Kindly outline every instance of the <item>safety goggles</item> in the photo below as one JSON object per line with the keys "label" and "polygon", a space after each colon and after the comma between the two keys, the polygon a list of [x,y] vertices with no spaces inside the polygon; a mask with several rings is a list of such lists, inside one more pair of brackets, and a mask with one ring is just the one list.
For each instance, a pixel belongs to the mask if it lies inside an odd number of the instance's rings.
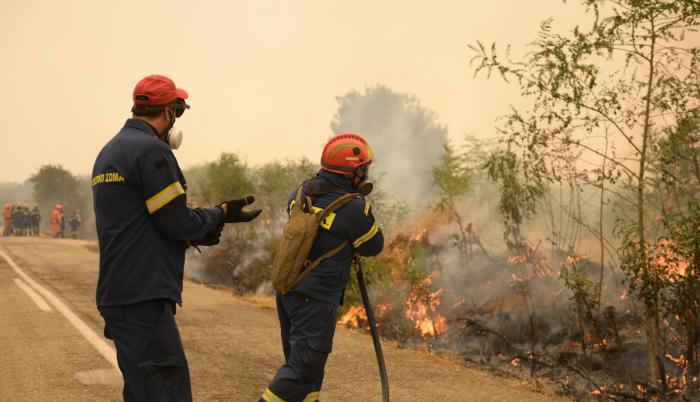
{"label": "safety goggles", "polygon": [[132,108],[132,112],[150,112],[161,111],[167,108],[171,108],[174,112],[176,117],[177,118],[181,117],[185,110],[191,107],[182,99],[177,99],[169,104],[163,105],[158,105],[154,106],[148,105],[134,105]]}
{"label": "safety goggles", "polygon": [[368,174],[371,163],[366,163],[355,168],[354,175],[358,177],[363,179],[367,179],[368,178]]}
{"label": "safety goggles", "polygon": [[185,110],[190,108],[190,105],[186,104],[184,100],[180,99],[179,98],[168,106],[170,107],[174,110],[176,118],[180,117],[184,114]]}

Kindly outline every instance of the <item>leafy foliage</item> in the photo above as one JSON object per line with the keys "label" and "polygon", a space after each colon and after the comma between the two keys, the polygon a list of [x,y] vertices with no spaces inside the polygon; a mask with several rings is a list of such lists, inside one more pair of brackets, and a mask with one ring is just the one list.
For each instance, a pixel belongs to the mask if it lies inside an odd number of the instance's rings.
{"label": "leafy foliage", "polygon": [[318,169],[317,165],[304,158],[297,161],[288,161],[285,163],[275,161],[263,165],[254,169],[252,181],[255,193],[260,195],[258,198],[260,207],[262,207],[273,222],[277,222],[286,217],[287,202],[291,192],[305,180],[313,177]]}
{"label": "leafy foliage", "polygon": [[34,198],[43,211],[50,211],[56,203],[64,204],[66,211],[77,210],[85,211],[88,205],[87,198],[83,187],[83,183],[75,176],[60,165],[43,165],[38,172],[32,175],[29,180],[34,186]]}
{"label": "leafy foliage", "polygon": [[509,151],[497,151],[492,154],[486,165],[489,177],[499,183],[501,191],[499,209],[503,217],[505,229],[504,238],[509,249],[520,250],[525,244],[525,239],[521,228],[524,221],[536,212],[537,201],[543,196],[543,184],[537,181],[524,179],[521,175],[519,162],[515,154]]}
{"label": "leafy foliage", "polygon": [[236,154],[222,153],[218,160],[210,164],[206,167],[206,171],[201,189],[204,201],[213,204],[219,203],[227,200],[245,197],[251,193],[253,189],[253,184],[248,175],[248,168],[246,164],[242,162]]}
{"label": "leafy foliage", "polygon": [[449,143],[444,145],[440,164],[433,167],[432,174],[432,181],[434,186],[438,188],[440,195],[437,207],[442,211],[447,210],[454,211],[456,199],[462,196],[469,189],[469,172],[466,168],[460,156],[456,154],[452,146]]}

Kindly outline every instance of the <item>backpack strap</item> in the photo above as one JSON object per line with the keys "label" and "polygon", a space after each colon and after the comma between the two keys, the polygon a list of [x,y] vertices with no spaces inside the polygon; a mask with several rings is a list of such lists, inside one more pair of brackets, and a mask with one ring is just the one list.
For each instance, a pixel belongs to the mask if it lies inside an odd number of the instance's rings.
{"label": "backpack strap", "polygon": [[[308,260],[304,262],[304,269],[301,273],[298,280],[301,281],[308,273],[319,265],[323,261],[337,254],[345,248],[350,243],[349,240],[345,239],[337,246],[320,256],[312,262]],[[316,216],[319,222],[320,222],[329,214],[353,199],[358,198],[362,199],[363,197],[358,193],[350,193],[342,196],[333,202]]]}
{"label": "backpack strap", "polygon": [[[302,211],[307,212],[309,211],[312,205],[312,201],[310,196],[304,194],[304,185],[309,181],[307,180],[301,184],[297,190],[295,198],[293,202],[295,206],[299,207]],[[304,202],[302,202],[302,197],[304,197]]]}
{"label": "backpack strap", "polygon": [[322,210],[318,216],[319,223],[327,216],[348,202],[355,198],[362,199],[363,197],[358,193],[349,193],[340,197],[327,206],[323,211]]}
{"label": "backpack strap", "polygon": [[312,262],[307,260],[305,263],[305,268],[302,273],[301,278],[303,278],[307,273],[315,268],[324,260],[333,256],[341,251],[349,244],[349,240],[344,240],[343,242],[331,250],[322,255]]}
{"label": "backpack strap", "polygon": [[301,199],[303,191],[303,183],[302,183],[297,190],[294,202],[297,206],[301,207]]}

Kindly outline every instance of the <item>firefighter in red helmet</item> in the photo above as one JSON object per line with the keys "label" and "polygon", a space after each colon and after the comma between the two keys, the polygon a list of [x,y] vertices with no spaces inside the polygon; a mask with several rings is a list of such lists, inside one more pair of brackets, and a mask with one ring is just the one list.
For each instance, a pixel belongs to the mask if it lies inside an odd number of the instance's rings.
{"label": "firefighter in red helmet", "polygon": [[[300,188],[304,196],[311,198],[313,210],[320,211],[348,193],[358,193],[363,196],[354,198],[331,213],[322,221],[308,257],[308,261],[320,261],[292,290],[285,293],[277,293],[276,301],[285,361],[261,397],[260,402],[314,402],[318,400],[324,375],[324,368],[331,349],[335,330],[338,306],[342,304],[345,289],[350,277],[350,267],[354,255],[373,256],[381,253],[384,243],[383,234],[376,223],[369,204],[363,197],[373,191],[367,175],[374,156],[368,143],[360,135],[347,133],[332,137],[324,147],[321,159],[321,168],[315,177],[305,182]],[[295,202],[297,194],[295,189],[288,201],[288,206]]]}

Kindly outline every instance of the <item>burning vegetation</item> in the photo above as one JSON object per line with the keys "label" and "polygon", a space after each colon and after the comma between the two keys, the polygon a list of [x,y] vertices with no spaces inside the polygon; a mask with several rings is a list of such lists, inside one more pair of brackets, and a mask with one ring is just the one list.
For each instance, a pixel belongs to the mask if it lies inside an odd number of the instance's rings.
{"label": "burning vegetation", "polygon": [[[380,194],[373,195],[372,204],[379,222],[387,222],[385,250],[379,257],[363,261],[380,334],[402,345],[461,357],[465,364],[550,387],[582,400],[592,399],[622,401],[669,400],[693,400],[698,385],[697,352],[699,291],[697,270],[700,253],[700,207],[690,203],[684,214],[667,216],[657,229],[658,241],[646,245],[647,271],[623,269],[636,258],[637,243],[621,235],[610,241],[619,251],[600,265],[600,258],[591,257],[600,245],[593,236],[578,236],[568,240],[540,228],[549,226],[534,213],[518,222],[510,220],[494,225],[502,214],[501,205],[481,201],[496,199],[502,190],[484,173],[474,169],[468,178],[472,194],[443,191],[424,210],[407,213]],[[275,243],[286,217],[282,214],[264,216],[247,227],[227,229],[221,246],[189,255],[188,274],[210,283],[231,286],[240,294],[271,294],[269,267]],[[359,290],[353,275],[338,318],[339,325],[363,330],[368,328],[367,317],[360,300]],[[662,379],[656,380],[649,368],[646,307],[658,303],[661,354]],[[282,185],[290,188],[313,169],[301,169]],[[271,207],[284,210],[284,191],[278,191],[281,201]],[[258,168],[247,171],[259,183]],[[257,190],[258,199],[276,200]],[[561,221],[576,226],[574,217]],[[557,207],[565,211],[561,197]],[[455,170],[442,173],[454,175]]]}
{"label": "burning vegetation", "polygon": [[[430,338],[436,338],[447,330],[447,319],[440,314],[441,296],[444,289],[438,289],[432,290],[432,276],[426,276],[418,286],[414,287],[403,301],[390,301],[384,304],[379,304],[374,307],[380,328],[384,326],[391,327],[390,319],[386,313],[390,311],[403,311],[405,323],[408,327],[413,327],[415,334],[425,339]],[[354,328],[364,328],[368,325],[366,313],[362,305],[353,305],[339,318],[339,323]],[[382,333],[386,332],[382,328]]]}
{"label": "burning vegetation", "polygon": [[[434,228],[422,228],[409,235],[397,235],[377,261],[367,261],[379,332],[385,337],[407,346],[424,347],[433,352],[459,355],[466,364],[520,378],[543,386],[554,387],[561,392],[583,400],[594,398],[609,400],[658,400],[684,396],[689,386],[697,385],[698,377],[690,374],[684,336],[676,331],[681,324],[679,317],[663,324],[669,328],[665,360],[666,392],[644,379],[648,377],[645,358],[643,316],[636,301],[629,298],[628,288],[621,284],[624,276],[620,271],[608,275],[600,307],[596,303],[597,297],[584,296],[581,289],[586,286],[595,288],[595,284],[582,279],[596,274],[600,267],[588,258],[554,251],[545,252],[532,247],[526,254],[494,256],[474,250],[462,266],[448,265],[460,255],[436,216]],[[352,328],[368,329],[366,314],[359,301],[346,299],[345,313],[340,316],[339,324]],[[429,233],[444,233],[429,240]],[[351,284],[349,298],[354,295]]]}
{"label": "burning vegetation", "polygon": [[[685,36],[700,27],[700,9],[696,0],[656,1],[584,1],[592,15],[590,29],[577,27],[567,34],[553,33],[551,20],[544,21],[531,51],[522,60],[512,61],[509,48],[501,58],[496,44],[488,47],[477,41],[471,46],[474,75],[501,76],[518,87],[527,107],[512,110],[498,122],[498,142],[466,137],[459,148],[446,141],[447,129],[412,96],[396,93],[382,85],[340,96],[338,112],[330,124],[335,132],[358,131],[370,142],[378,155],[372,171],[377,186],[370,198],[373,213],[384,226],[386,245],[380,257],[363,261],[380,334],[397,343],[461,357],[464,363],[551,387],[582,400],[635,401],[699,401],[698,343],[700,330],[700,49],[690,45]],[[270,294],[269,266],[275,241],[286,218],[284,206],[290,191],[314,173],[315,165],[303,160],[249,168],[234,155],[223,155],[220,160],[189,174],[192,191],[209,203],[253,193],[265,203],[263,217],[243,231],[232,229],[225,237],[224,246],[205,253],[198,262],[190,256],[189,272],[204,280],[233,286],[238,292]],[[347,288],[338,324],[360,329],[368,326],[354,277]]]}

